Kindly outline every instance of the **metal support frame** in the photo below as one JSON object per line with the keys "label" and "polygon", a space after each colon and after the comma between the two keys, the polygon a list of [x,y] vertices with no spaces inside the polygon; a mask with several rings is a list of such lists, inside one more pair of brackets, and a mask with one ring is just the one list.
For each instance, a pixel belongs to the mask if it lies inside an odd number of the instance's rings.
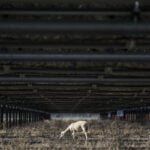
{"label": "metal support frame", "polygon": [[12,127],[12,110],[11,106],[9,106],[8,111],[8,126],[9,128]]}
{"label": "metal support frame", "polygon": [[[47,21],[23,21],[25,20],[20,21],[2,20],[0,23],[0,34],[23,34],[21,35],[28,34],[50,34],[54,35],[59,34],[91,34],[112,35],[116,35],[142,36],[150,34],[150,22],[140,22],[140,3],[137,1],[135,1],[133,11],[127,13],[126,11],[132,4],[132,3],[125,5],[125,9],[121,12],[126,15],[132,15],[134,20],[131,20],[131,22],[115,22],[93,21],[75,21],[77,22],[69,21],[53,22]],[[98,54],[93,53],[91,54],[36,54],[26,53],[28,54],[0,53],[0,60],[3,61],[45,61],[107,61],[114,61],[143,62],[150,62],[150,54]],[[112,84],[121,83],[125,84],[146,85],[150,85],[150,78],[140,78],[132,79],[134,78],[113,79],[105,78],[96,76],[98,78],[38,78],[30,77],[32,78],[22,77],[0,77],[0,82],[4,82],[8,83],[13,82],[40,82],[63,83],[67,82],[84,83],[91,83]],[[6,127],[10,127],[14,124],[12,122],[22,125],[28,122],[34,122],[38,121],[40,117],[43,118],[49,118],[48,114],[22,108],[18,108],[14,111],[12,106],[5,105],[1,110],[1,123],[6,122]],[[105,15],[110,14],[110,12],[88,11],[59,11],[61,12],[53,11],[37,11],[28,10],[26,11],[20,11],[20,15],[83,15]],[[18,11],[8,11],[0,10],[0,15],[18,15]],[[129,110],[131,111],[126,112],[130,119],[133,120],[135,119],[135,111]],[[148,112],[144,110],[139,111],[138,109],[136,116],[138,114],[142,114],[141,117],[144,118],[144,114]],[[105,9],[108,2],[107,0],[101,7],[99,2],[98,8]],[[124,8],[125,2],[121,3],[119,1],[117,6],[123,6],[118,9]],[[73,110],[85,99],[83,98],[74,106]],[[113,2],[109,3],[109,8],[112,4],[113,7]],[[51,46],[56,48],[57,46],[52,44]],[[123,46],[121,42],[119,46]],[[111,45],[112,48],[115,45]],[[24,1],[24,3],[29,4]],[[39,4],[43,2],[38,2]],[[100,45],[95,45],[98,47]],[[88,96],[84,98],[87,98],[88,100]],[[91,47],[94,45],[90,45]],[[4,118],[4,114],[6,115]],[[86,3],[90,4],[89,2]],[[106,44],[102,45],[105,46]],[[132,40],[131,43],[132,46]]]}
{"label": "metal support frame", "polygon": [[57,33],[61,34],[68,33],[92,33],[111,34],[137,34],[149,34],[150,32],[150,23],[146,22],[134,23],[133,22],[129,23],[125,22],[123,23],[115,22],[117,23],[105,22],[61,22],[37,22],[39,21],[32,22],[34,21],[30,22],[5,21],[1,22],[0,23],[0,33],[11,34],[15,33],[16,34],[24,34],[28,33],[37,34],[44,34]]}
{"label": "metal support frame", "polygon": [[4,112],[3,105],[1,105],[0,108],[0,124],[1,124],[0,128],[3,128],[4,116]]}
{"label": "metal support frame", "polygon": [[0,105],[0,121],[1,125],[0,127],[1,129],[5,128],[9,128],[15,126],[20,125],[20,126],[39,121],[45,119],[49,119],[51,118],[46,116],[48,116],[48,113],[45,112],[41,112],[39,111],[26,108],[19,107],[5,104],[4,105]]}
{"label": "metal support frame", "polygon": [[[118,11],[120,10],[114,11],[108,11],[92,10],[73,10],[75,11],[69,10],[61,10],[63,11],[57,10],[52,10],[54,11],[46,10],[1,10],[0,13],[0,15],[19,15],[17,16],[24,15],[35,15],[39,16],[52,15],[64,15],[62,16],[66,15],[64,16],[80,15],[86,16],[91,15],[119,15],[117,14],[122,15],[130,15],[130,12],[126,11]],[[148,12],[144,12],[144,14],[150,13]]]}
{"label": "metal support frame", "polygon": [[[122,120],[125,120],[133,122],[138,122],[142,123],[149,122],[150,120],[150,109],[146,107],[144,108],[140,107],[138,108],[128,109],[126,110],[125,108],[124,113],[124,117],[120,119]],[[117,116],[117,115],[116,111],[112,111],[114,112],[110,112],[111,114],[110,118],[113,119],[118,119]]]}
{"label": "metal support frame", "polygon": [[0,53],[0,60],[11,61],[150,61],[150,54],[101,54],[97,53],[93,54],[94,53],[88,54],[54,54],[50,54],[48,53],[44,54],[40,54],[24,53],[26,54],[20,53]]}
{"label": "metal support frame", "polygon": [[83,82],[90,83],[110,83],[108,84],[113,83],[126,83],[124,84],[129,83],[127,84],[132,83],[138,84],[142,83],[149,84],[150,82],[150,78],[122,78],[117,79],[109,78],[101,78],[103,79],[95,78],[71,78],[55,77],[51,78],[35,77],[26,77],[22,78],[18,77],[0,77],[0,82],[50,82],[54,83],[57,82],[55,83],[64,82],[81,82],[85,83]]}

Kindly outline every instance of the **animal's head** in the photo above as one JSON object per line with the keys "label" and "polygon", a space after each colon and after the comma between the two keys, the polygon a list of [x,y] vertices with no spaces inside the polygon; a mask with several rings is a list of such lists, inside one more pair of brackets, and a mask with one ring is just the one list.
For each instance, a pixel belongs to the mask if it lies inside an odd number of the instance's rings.
{"label": "animal's head", "polygon": [[64,136],[65,132],[63,130],[60,135],[60,139]]}

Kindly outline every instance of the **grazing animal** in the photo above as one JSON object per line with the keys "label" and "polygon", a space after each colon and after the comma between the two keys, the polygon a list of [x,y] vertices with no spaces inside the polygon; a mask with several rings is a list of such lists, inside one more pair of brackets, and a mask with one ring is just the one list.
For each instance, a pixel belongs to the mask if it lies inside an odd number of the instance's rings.
{"label": "grazing animal", "polygon": [[88,139],[87,134],[88,126],[87,125],[87,121],[76,121],[78,122],[71,123],[65,130],[61,132],[60,138],[62,138],[65,134],[66,132],[71,131],[72,132],[73,140],[75,137],[75,131],[76,131],[80,130],[78,129],[81,128],[85,136],[86,140]]}

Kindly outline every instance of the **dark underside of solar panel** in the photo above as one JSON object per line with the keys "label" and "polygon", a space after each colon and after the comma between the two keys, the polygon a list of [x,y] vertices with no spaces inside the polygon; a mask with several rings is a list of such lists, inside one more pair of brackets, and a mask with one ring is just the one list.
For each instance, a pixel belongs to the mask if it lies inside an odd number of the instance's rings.
{"label": "dark underside of solar panel", "polygon": [[150,90],[150,56],[149,52],[150,44],[150,10],[149,12],[150,2],[146,0],[141,0],[137,1],[131,0],[124,1],[118,0],[93,0],[95,1],[87,0],[66,0],[62,1],[58,0],[36,0],[36,2],[32,0],[22,0],[6,1],[2,0],[0,3],[0,103],[32,108],[50,112],[92,112],[111,111],[119,109],[126,109],[144,107],[149,106]]}

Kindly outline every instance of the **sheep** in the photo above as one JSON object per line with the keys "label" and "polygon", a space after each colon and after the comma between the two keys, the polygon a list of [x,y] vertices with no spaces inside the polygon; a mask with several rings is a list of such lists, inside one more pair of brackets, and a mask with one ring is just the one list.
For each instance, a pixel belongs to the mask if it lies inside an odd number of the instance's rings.
{"label": "sheep", "polygon": [[75,131],[78,131],[79,128],[81,128],[85,136],[86,140],[88,139],[87,134],[87,129],[88,129],[87,125],[87,121],[76,121],[78,122],[71,123],[65,130],[61,132],[60,137],[60,139],[63,137],[66,132],[71,131],[72,133],[73,140],[75,137]]}

